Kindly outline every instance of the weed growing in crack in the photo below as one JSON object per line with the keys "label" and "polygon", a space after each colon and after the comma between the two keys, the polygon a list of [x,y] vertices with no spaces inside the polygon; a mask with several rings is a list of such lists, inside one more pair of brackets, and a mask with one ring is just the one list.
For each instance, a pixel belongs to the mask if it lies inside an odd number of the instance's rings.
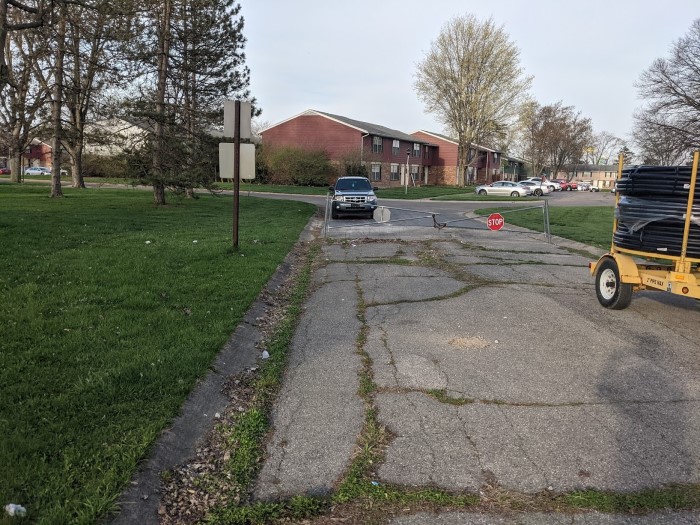
{"label": "weed growing in crack", "polygon": [[442,403],[458,406],[462,406],[468,404],[474,403],[476,401],[472,399],[462,398],[457,398],[448,396],[445,390],[427,390],[426,393]]}

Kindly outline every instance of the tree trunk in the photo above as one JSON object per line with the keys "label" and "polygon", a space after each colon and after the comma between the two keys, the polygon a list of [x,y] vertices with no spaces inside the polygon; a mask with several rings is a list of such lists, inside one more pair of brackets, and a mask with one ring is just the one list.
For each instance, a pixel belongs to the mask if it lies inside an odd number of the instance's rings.
{"label": "tree trunk", "polygon": [[15,152],[11,150],[10,154],[9,163],[9,167],[11,171],[10,180],[17,183],[22,182],[21,163],[21,158],[19,152]]}
{"label": "tree trunk", "polygon": [[164,183],[160,181],[153,182],[154,198],[154,204],[158,206],[165,204],[165,187]]}
{"label": "tree trunk", "polygon": [[9,83],[9,69],[6,60],[4,51],[8,36],[7,23],[8,0],[0,0],[0,48],[3,52],[0,55],[0,91]]}
{"label": "tree trunk", "polygon": [[61,185],[61,176],[62,146],[61,142],[62,134],[62,123],[61,118],[63,86],[63,71],[65,51],[66,18],[62,8],[60,14],[56,30],[56,50],[55,75],[55,84],[53,90],[52,115],[53,130],[52,153],[52,172],[51,197],[63,197]]}
{"label": "tree trunk", "polygon": [[82,139],[77,142],[71,156],[71,164],[72,188],[85,188],[85,184],[82,169],[82,156],[83,144]]}
{"label": "tree trunk", "polygon": [[152,170],[156,180],[153,184],[154,194],[154,204],[159,205],[165,205],[165,189],[163,181],[163,155],[165,107],[165,101],[167,82],[167,74],[170,48],[172,0],[164,0],[163,7],[163,17],[159,29],[158,83],[156,94],[156,102],[155,135]]}

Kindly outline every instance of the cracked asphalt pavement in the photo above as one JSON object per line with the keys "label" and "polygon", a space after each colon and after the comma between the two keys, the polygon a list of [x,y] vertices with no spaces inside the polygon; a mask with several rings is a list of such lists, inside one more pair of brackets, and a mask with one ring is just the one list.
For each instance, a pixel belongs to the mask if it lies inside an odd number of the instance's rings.
{"label": "cracked asphalt pavement", "polygon": [[[290,365],[272,418],[273,432],[254,495],[261,500],[275,500],[299,494],[327,494],[337,485],[350,465],[364,421],[363,403],[358,392],[363,352],[370,357],[379,421],[392,433],[382,463],[376,471],[376,482],[477,493],[485,484],[518,494],[563,493],[586,488],[616,492],[632,492],[700,482],[700,346],[697,336],[698,308],[694,301],[664,293],[640,292],[625,311],[608,311],[598,304],[584,251],[594,249],[557,238],[550,245],[541,234],[450,228],[436,230],[388,225],[347,227],[331,233],[314,276],[314,284],[291,348]],[[700,514],[691,511],[639,517],[593,513],[570,515],[485,515],[460,512],[429,513],[393,518],[393,525],[428,523],[561,523],[594,524],[700,523]]]}

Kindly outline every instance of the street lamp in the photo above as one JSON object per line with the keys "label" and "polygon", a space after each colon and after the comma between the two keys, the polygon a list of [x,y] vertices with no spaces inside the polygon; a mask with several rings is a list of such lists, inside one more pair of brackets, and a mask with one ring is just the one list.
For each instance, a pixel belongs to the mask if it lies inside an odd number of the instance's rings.
{"label": "street lamp", "polygon": [[407,158],[405,174],[405,194],[407,194],[408,183],[409,171],[409,160],[411,148],[407,148],[406,152],[407,154]]}

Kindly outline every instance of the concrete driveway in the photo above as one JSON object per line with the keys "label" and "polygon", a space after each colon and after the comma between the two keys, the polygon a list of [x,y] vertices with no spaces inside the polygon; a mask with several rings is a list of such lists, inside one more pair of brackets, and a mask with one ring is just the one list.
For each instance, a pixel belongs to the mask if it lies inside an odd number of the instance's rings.
{"label": "concrete driveway", "polygon": [[[371,473],[376,481],[409,488],[430,487],[482,495],[495,488],[513,495],[559,494],[587,488],[620,494],[700,482],[700,346],[697,335],[698,309],[694,301],[660,293],[638,293],[627,310],[611,312],[598,305],[583,250],[596,250],[559,239],[549,245],[541,234],[465,229],[438,230],[390,225],[333,229],[314,276],[315,286],[293,342],[290,365],[273,418],[274,432],[255,492],[257,499],[272,500],[300,494],[329,494],[346,473],[365,422],[364,401],[357,395],[365,357],[369,360],[379,421],[392,435],[381,461]],[[441,511],[397,518],[391,523],[700,523],[700,513],[666,513],[643,517],[597,514],[471,514]]]}

